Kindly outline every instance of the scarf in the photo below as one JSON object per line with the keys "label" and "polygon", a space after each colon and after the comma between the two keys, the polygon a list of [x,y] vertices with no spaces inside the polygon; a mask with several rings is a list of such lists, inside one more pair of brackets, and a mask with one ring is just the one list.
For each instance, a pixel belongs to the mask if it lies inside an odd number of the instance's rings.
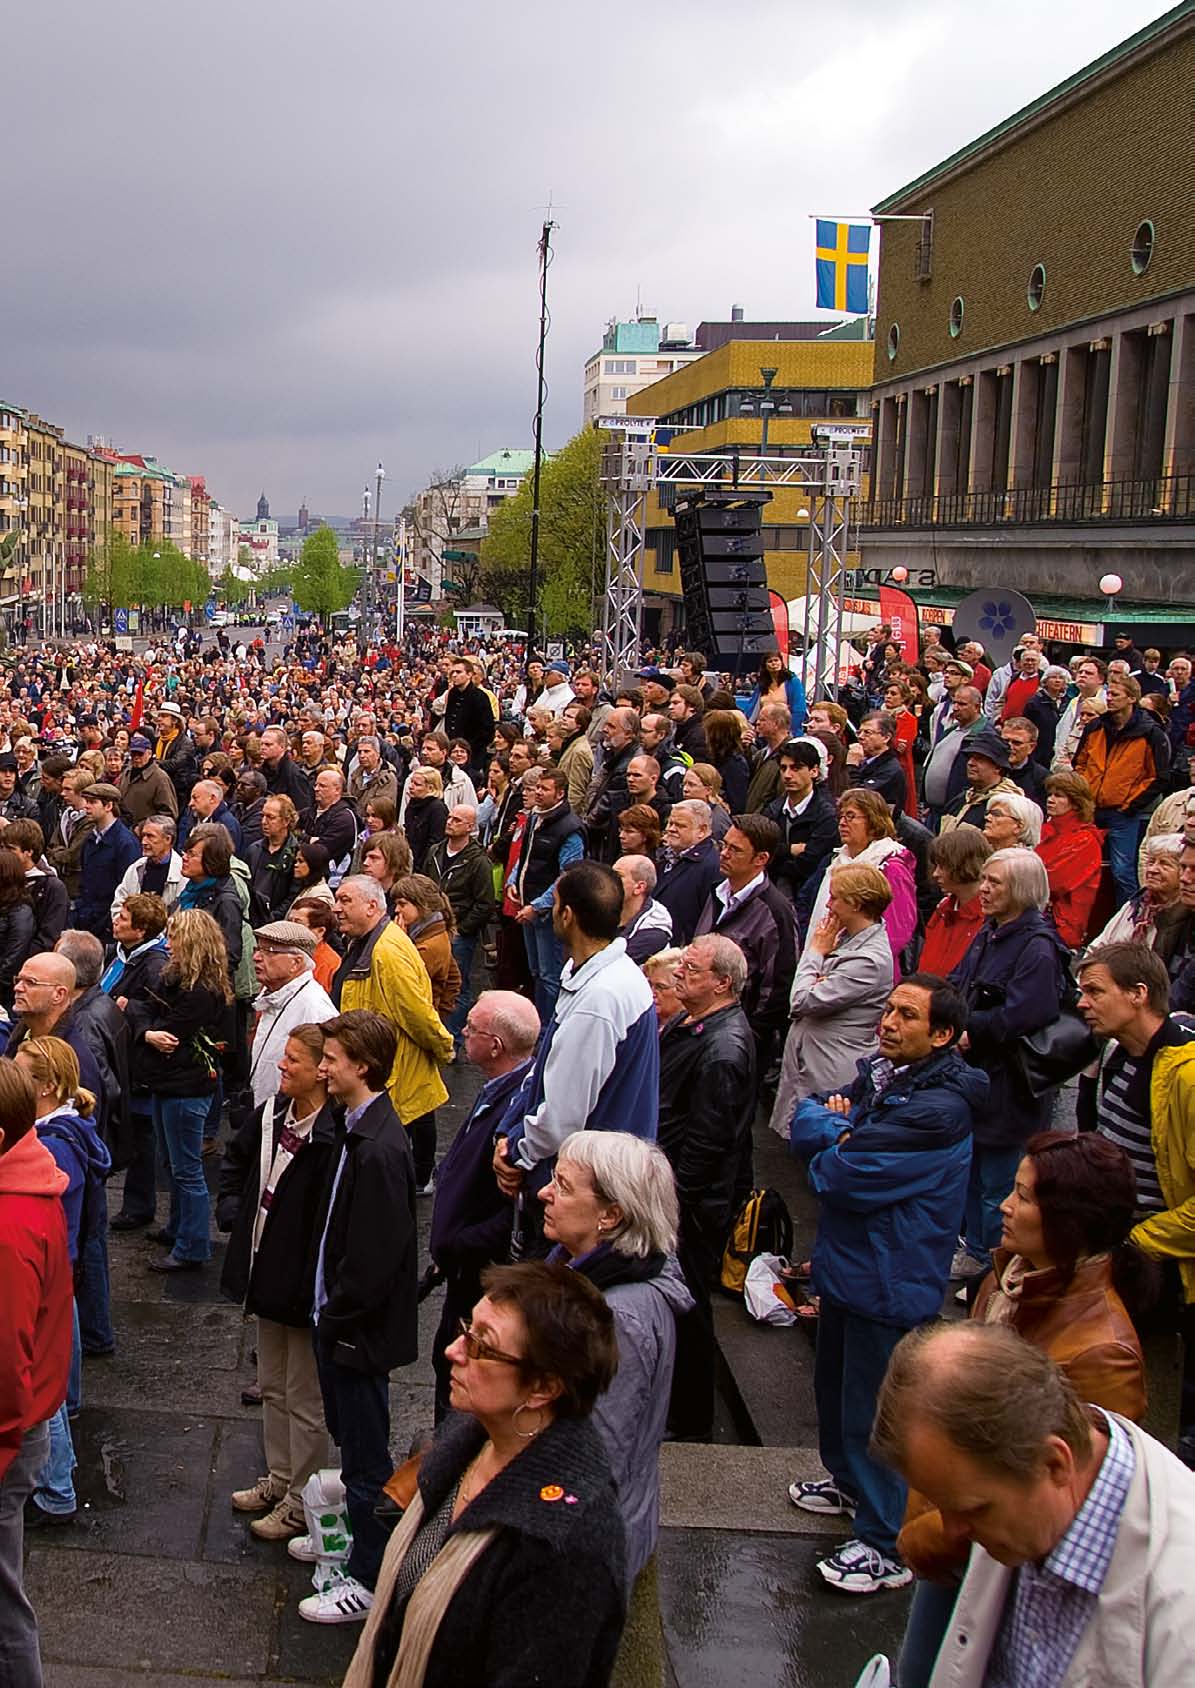
{"label": "scarf", "polygon": [[184,910],[200,906],[204,893],[216,885],[217,881],[214,876],[209,876],[197,881],[189,881],[180,894],[178,906]]}

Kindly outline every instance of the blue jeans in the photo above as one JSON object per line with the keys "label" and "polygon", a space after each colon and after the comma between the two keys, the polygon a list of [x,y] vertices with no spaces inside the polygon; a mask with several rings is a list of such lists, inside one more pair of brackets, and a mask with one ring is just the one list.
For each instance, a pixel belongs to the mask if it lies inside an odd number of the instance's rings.
{"label": "blue jeans", "polygon": [[990,1263],[990,1251],[999,1244],[1002,1228],[1000,1206],[1010,1193],[1023,1152],[1021,1147],[986,1148],[976,1144],[973,1148],[965,1210],[964,1237],[967,1251],[986,1266]]}
{"label": "blue jeans", "polygon": [[535,1004],[543,1027],[547,1025],[553,1014],[559,992],[560,977],[564,962],[563,946],[553,931],[550,913],[544,914],[537,911],[536,920],[522,927],[534,989]]}
{"label": "blue jeans", "polygon": [[1144,822],[1140,816],[1129,816],[1113,811],[1101,810],[1098,824],[1105,827],[1108,857],[1118,905],[1127,902],[1139,889],[1137,859]]}
{"label": "blue jeans", "polygon": [[0,1476],[0,1684],[20,1684],[22,1688],[42,1688],[43,1680],[36,1615],[24,1592],[22,1554],[24,1531],[24,1505],[49,1449],[49,1432],[44,1422],[25,1431],[15,1457]]}
{"label": "blue jeans", "polygon": [[894,1349],[906,1328],[886,1325],[851,1312],[823,1296],[817,1330],[814,1381],[820,1458],[838,1487],[857,1501],[854,1536],[888,1557],[895,1557],[897,1535],[903,1521],[907,1487],[894,1471],[871,1458],[868,1447],[879,1389]]}
{"label": "blue jeans", "polygon": [[920,1579],[916,1581],[899,1658],[897,1679],[901,1688],[928,1688],[940,1648],[957,1602],[960,1584],[944,1585]]}
{"label": "blue jeans", "polygon": [[320,1340],[318,1326],[313,1336],[327,1428],[341,1455],[341,1476],[346,1492],[346,1505],[353,1532],[352,1548],[345,1567],[346,1573],[373,1590],[390,1533],[374,1516],[374,1507],[394,1468],[389,1449],[388,1376],[358,1372],[332,1359],[330,1346]]}
{"label": "blue jeans", "polygon": [[153,1112],[155,1130],[163,1146],[168,1172],[170,1208],[166,1229],[174,1239],[172,1254],[179,1260],[202,1262],[210,1258],[210,1197],[203,1168],[202,1151],[204,1123],[210,1105],[210,1096],[194,1097],[153,1097]]}
{"label": "blue jeans", "polygon": [[72,1405],[77,1405],[81,1387],[81,1346],[77,1303],[73,1311],[73,1334],[71,1364],[66,1401],[47,1422],[49,1431],[49,1454],[37,1474],[33,1493],[36,1503],[48,1514],[69,1514],[76,1510],[77,1502],[73,1481],[75,1457],[68,1413]]}
{"label": "blue jeans", "polygon": [[85,1354],[111,1353],[116,1343],[111,1321],[108,1242],[107,1199],[106,1188],[101,1188],[96,1202],[96,1222],[85,1240],[78,1266],[76,1291],[83,1350]]}
{"label": "blue jeans", "polygon": [[458,1043],[461,1038],[464,1024],[473,1001],[470,979],[479,934],[464,935],[457,933],[451,940],[453,956],[457,963],[461,977],[461,988],[457,1003],[446,1023],[446,1028]]}

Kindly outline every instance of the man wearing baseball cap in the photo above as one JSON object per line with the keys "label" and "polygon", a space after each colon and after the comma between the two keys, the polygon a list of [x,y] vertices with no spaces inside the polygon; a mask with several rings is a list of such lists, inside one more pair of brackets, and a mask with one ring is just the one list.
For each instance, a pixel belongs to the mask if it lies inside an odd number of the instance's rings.
{"label": "man wearing baseball cap", "polygon": [[179,812],[177,795],[174,784],[166,771],[153,757],[153,744],[148,736],[140,732],[131,734],[129,745],[129,764],[121,773],[117,782],[121,795],[121,807],[124,818],[130,826],[136,827],[153,815],[165,814],[176,820]]}
{"label": "man wearing baseball cap", "polygon": [[295,1026],[321,1023],[334,1017],[338,1010],[314,976],[314,958],[320,934],[295,921],[282,919],[257,928],[253,965],[260,992],[253,1002],[257,1017],[251,1052],[250,1080],[255,1108],[278,1092],[278,1063],[284,1051],[287,1037]]}
{"label": "man wearing baseball cap", "polygon": [[575,695],[569,682],[571,671],[568,663],[562,658],[552,658],[545,665],[545,686],[543,691],[535,701],[539,706],[548,708],[557,716],[573,700]]}

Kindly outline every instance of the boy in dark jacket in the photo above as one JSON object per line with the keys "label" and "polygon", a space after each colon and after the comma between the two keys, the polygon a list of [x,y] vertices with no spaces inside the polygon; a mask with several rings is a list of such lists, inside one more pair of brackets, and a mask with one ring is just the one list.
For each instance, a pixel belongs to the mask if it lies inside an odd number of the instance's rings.
{"label": "boy in dark jacket", "polygon": [[[313,1313],[316,1355],[328,1429],[339,1446],[353,1544],[340,1581],[300,1602],[300,1614],[313,1623],[360,1622],[367,1615],[388,1535],[373,1510],[390,1474],[388,1380],[394,1366],[413,1362],[417,1353],[416,1304],[417,1274],[413,1159],[409,1137],[385,1092],[397,1049],[397,1032],[388,1020],[367,1010],[352,1010],[324,1023],[325,1048],[320,1070],[331,1100],[344,1111],[340,1152],[334,1161],[324,1217],[316,1227]],[[290,1546],[294,1557],[306,1557],[301,1539]]]}
{"label": "boy in dark jacket", "polygon": [[954,1241],[967,1187],[973,1114],[986,1098],[988,1079],[965,1063],[955,1046],[966,1025],[966,1006],[956,990],[932,974],[914,974],[893,989],[881,1021],[879,1054],[862,1062],[850,1093],[799,1103],[792,1125],[792,1147],[808,1164],[810,1187],[820,1203],[812,1282],[821,1299],[814,1381],[821,1456],[830,1478],[790,1484],[793,1504],[813,1513],[854,1516],[854,1537],[817,1565],[824,1579],[843,1593],[868,1594],[909,1583],[913,1573],[896,1557],[896,1538],[903,1519],[906,1488],[893,1471],[872,1459],[868,1444],[878,1392],[892,1351],[904,1333],[937,1315],[948,1283]]}

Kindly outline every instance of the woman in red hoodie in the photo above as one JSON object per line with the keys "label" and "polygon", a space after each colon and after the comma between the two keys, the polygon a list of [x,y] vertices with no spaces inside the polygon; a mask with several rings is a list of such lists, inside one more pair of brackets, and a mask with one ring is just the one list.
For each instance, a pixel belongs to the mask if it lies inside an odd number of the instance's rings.
{"label": "woman in red hoodie", "polygon": [[1046,778],[1047,817],[1036,852],[1046,866],[1050,892],[1049,912],[1061,940],[1074,950],[1083,944],[1100,882],[1104,833],[1092,823],[1095,803],[1091,789],[1085,778],[1070,772],[1059,772]]}
{"label": "woman in red hoodie", "polygon": [[993,848],[980,828],[964,824],[935,838],[930,849],[932,876],[944,895],[927,922],[924,944],[918,964],[919,971],[946,977],[961,960],[985,920],[979,904],[979,883],[984,865]]}
{"label": "woman in red hoodie", "polygon": [[0,1062],[0,1319],[0,1476],[5,1486],[5,1520],[0,1532],[0,1627],[5,1635],[7,1681],[34,1683],[42,1679],[36,1618],[22,1591],[23,1507],[49,1451],[48,1423],[65,1399],[71,1355],[73,1288],[62,1196],[69,1182],[35,1132],[35,1088],[28,1075],[8,1060]]}

